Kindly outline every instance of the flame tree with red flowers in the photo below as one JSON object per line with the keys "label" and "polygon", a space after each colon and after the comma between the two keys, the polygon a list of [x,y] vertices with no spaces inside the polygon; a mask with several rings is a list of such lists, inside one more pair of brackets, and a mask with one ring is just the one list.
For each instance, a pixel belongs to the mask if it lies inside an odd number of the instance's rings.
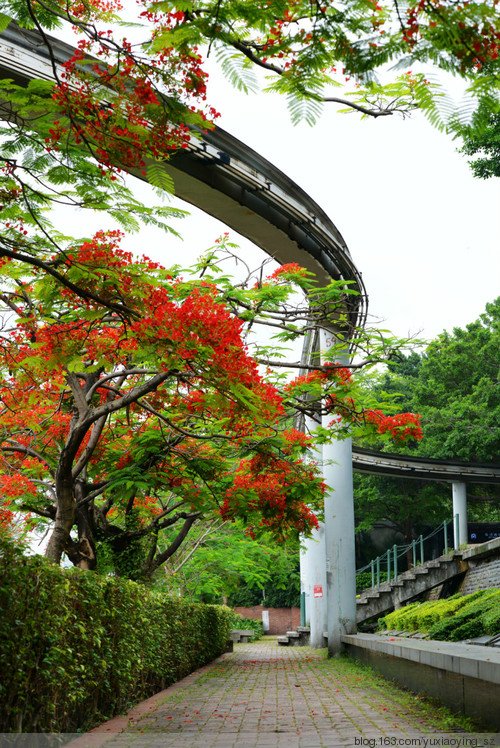
{"label": "flame tree with red flowers", "polygon": [[[31,524],[48,523],[50,532],[47,556],[57,563],[64,552],[77,566],[96,569],[102,549],[113,556],[117,572],[146,579],[179,548],[193,524],[217,514],[227,520],[242,518],[250,536],[269,531],[278,537],[315,527],[324,489],[319,468],[304,459],[310,442],[291,427],[294,413],[332,413],[331,425],[308,436],[325,441],[358,427],[398,437],[419,436],[418,419],[409,415],[384,417],[377,404],[363,403],[354,371],[390,357],[399,344],[367,331],[359,338],[358,360],[349,371],[336,363],[336,351],[324,352],[330,365],[311,367],[292,382],[285,372],[301,366],[280,359],[279,344],[295,340],[313,327],[342,324],[348,288],[336,282],[318,292],[304,270],[293,264],[236,285],[217,272],[217,253],[211,251],[197,267],[199,278],[185,279],[145,259],[137,259],[120,249],[120,230],[99,231],[91,237],[68,237],[51,222],[53,207],[86,210],[111,217],[129,234],[145,223],[169,231],[169,218],[180,213],[162,204],[150,208],[134,198],[124,179],[124,171],[141,174],[163,193],[172,187],[162,164],[174,149],[186,147],[194,128],[210,127],[216,115],[206,100],[206,77],[192,32],[196,27],[186,10],[166,4],[141,7],[149,38],[136,45],[112,31],[120,10],[118,2],[66,3],[13,0],[2,5],[0,29],[15,19],[22,27],[34,29],[50,60],[54,81],[34,80],[25,88],[10,80],[0,82],[0,115],[3,120],[0,177],[0,249],[3,315],[0,358],[2,373],[1,443],[2,524],[23,511]],[[74,55],[62,60],[48,32],[66,23],[76,34]],[[248,352],[249,334],[260,324],[273,330],[277,337],[271,346]],[[271,16],[279,7],[272,2],[262,10],[263,34]],[[245,15],[252,3],[231,5]],[[222,22],[227,4],[219,3]]]}
{"label": "flame tree with red flowers", "polygon": [[[2,398],[0,483],[4,497],[3,512],[26,512],[28,525],[48,524],[51,532],[46,555],[57,563],[65,552],[75,565],[91,569],[98,567],[99,549],[114,557],[117,572],[145,579],[177,551],[193,524],[219,516],[225,520],[243,520],[250,538],[269,531],[278,539],[316,528],[325,488],[319,467],[304,457],[313,439],[335,439],[354,426],[404,439],[421,435],[415,415],[388,416],[360,404],[353,370],[331,363],[292,379],[258,369],[262,351],[248,352],[249,335],[255,325],[273,325],[286,339],[303,334],[289,318],[325,325],[332,313],[338,321],[345,298],[339,281],[318,293],[304,269],[286,265],[256,283],[252,275],[236,286],[225,276],[216,280],[217,252],[212,252],[198,264],[199,277],[186,278],[144,258],[138,261],[120,248],[120,232],[102,232],[68,251],[64,265],[65,277],[84,291],[91,288],[107,305],[81,297],[39,268],[21,272],[14,260],[4,261],[1,269],[4,280],[5,326],[1,336]],[[290,426],[291,419],[296,411],[332,413],[331,427],[306,436]],[[379,346],[366,337],[362,343],[372,362],[381,358],[388,341]],[[117,305],[142,312],[128,317],[111,310]],[[336,295],[337,309],[324,301]],[[367,357],[355,366],[361,368],[368,363]]]}

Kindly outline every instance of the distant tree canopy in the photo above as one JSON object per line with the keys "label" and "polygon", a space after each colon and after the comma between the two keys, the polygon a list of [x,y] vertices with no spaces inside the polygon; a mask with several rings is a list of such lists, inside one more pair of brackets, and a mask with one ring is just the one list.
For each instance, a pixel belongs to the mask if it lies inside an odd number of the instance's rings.
{"label": "distant tree canopy", "polygon": [[500,454],[500,297],[493,302],[486,305],[485,312],[475,321],[467,325],[465,329],[455,328],[452,333],[443,333],[431,343],[423,357],[418,377],[415,382],[412,404],[421,413],[424,437],[417,453],[430,457],[476,461],[499,461]]}
{"label": "distant tree canopy", "polygon": [[196,602],[217,603],[223,601],[232,607],[264,604],[271,607],[287,607],[300,604],[299,539],[289,539],[286,543],[276,544],[270,534],[261,534],[257,542],[246,536],[240,522],[223,524],[221,520],[195,528],[181,548],[164,566],[164,573],[155,580],[156,586]]}
{"label": "distant tree canopy", "polygon": [[474,174],[477,178],[487,179],[491,177],[500,177],[500,113],[492,111],[490,114],[488,123],[484,130],[480,132],[473,132],[464,134],[464,144],[462,150],[463,153],[469,156],[477,156],[472,160],[469,163]]}
{"label": "distant tree canopy", "polygon": [[[380,377],[375,386],[379,394],[383,391],[392,396],[398,409],[410,409],[421,415],[423,437],[420,442],[396,447],[397,451],[432,458],[482,462],[500,462],[500,302],[500,298],[488,304],[480,318],[464,327],[441,333],[422,354],[413,353],[387,365],[389,371]],[[451,517],[451,491],[449,486],[422,481],[358,475],[355,479],[356,512],[358,529],[365,530],[376,524],[394,527],[410,540],[423,523],[433,525]],[[497,519],[500,500],[500,486],[469,484],[468,494],[471,501],[470,517],[479,520]],[[377,444],[383,451],[395,452],[394,448]]]}

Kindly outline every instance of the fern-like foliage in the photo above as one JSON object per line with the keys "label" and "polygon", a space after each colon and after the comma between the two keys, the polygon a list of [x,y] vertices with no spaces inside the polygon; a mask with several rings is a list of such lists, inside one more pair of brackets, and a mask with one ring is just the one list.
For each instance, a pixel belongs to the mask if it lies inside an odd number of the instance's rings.
{"label": "fern-like foliage", "polygon": [[319,75],[315,77],[311,76],[307,79],[307,84],[301,81],[298,75],[287,74],[280,77],[274,77],[264,91],[275,92],[285,95],[292,122],[295,125],[304,120],[311,125],[315,124],[322,112],[324,104],[322,94],[323,89],[329,78]]}
{"label": "fern-like foliage", "polygon": [[170,194],[174,194],[174,183],[172,178],[166,170],[164,165],[160,163],[154,163],[148,165],[146,168],[146,174],[149,183],[155,187],[165,191]]}
{"label": "fern-like foliage", "polygon": [[256,92],[259,88],[257,79],[254,71],[254,67],[248,58],[229,47],[218,45],[216,47],[216,57],[219,64],[224,75],[234,88],[247,94]]}

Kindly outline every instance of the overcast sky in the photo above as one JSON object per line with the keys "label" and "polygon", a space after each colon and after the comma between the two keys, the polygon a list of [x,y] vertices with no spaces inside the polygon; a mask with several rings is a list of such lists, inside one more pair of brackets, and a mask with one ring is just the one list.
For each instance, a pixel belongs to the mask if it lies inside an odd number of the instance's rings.
{"label": "overcast sky", "polygon": [[[399,115],[362,121],[356,113],[346,115],[327,108],[321,120],[313,128],[307,125],[291,126],[284,100],[276,95],[262,94],[247,96],[232,89],[216,72],[210,78],[209,98],[222,114],[218,124],[267,158],[305,190],[328,214],[344,237],[358,269],[362,272],[369,296],[371,314],[384,320],[384,325],[400,336],[421,332],[421,336],[430,339],[441,331],[472,322],[484,309],[485,304],[500,295],[500,180],[478,180],[473,178],[465,157],[457,153],[458,142],[432,128],[420,115],[403,120]],[[221,229],[220,225],[206,218],[197,210],[181,227],[185,240],[181,251],[183,256],[209,245]],[[179,252],[172,246],[173,257]]]}

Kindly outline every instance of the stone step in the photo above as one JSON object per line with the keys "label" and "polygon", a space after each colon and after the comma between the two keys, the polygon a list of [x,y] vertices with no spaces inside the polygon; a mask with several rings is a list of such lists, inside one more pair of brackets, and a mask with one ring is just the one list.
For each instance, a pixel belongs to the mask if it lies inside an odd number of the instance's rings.
{"label": "stone step", "polygon": [[306,626],[298,626],[296,630],[300,633],[305,634],[310,634],[310,627]]}
{"label": "stone step", "polygon": [[285,646],[289,645],[289,640],[287,636],[278,636],[278,638],[277,640],[279,645]]}
{"label": "stone step", "polygon": [[364,590],[360,595],[360,599],[368,599],[373,598],[377,599],[382,595],[389,594],[389,596],[392,592],[391,588],[387,585],[386,587],[382,588],[383,587],[375,588],[369,588],[369,590]]}
{"label": "stone step", "polygon": [[297,631],[287,631],[286,633],[286,637],[289,639],[293,639],[300,638],[300,633]]}

